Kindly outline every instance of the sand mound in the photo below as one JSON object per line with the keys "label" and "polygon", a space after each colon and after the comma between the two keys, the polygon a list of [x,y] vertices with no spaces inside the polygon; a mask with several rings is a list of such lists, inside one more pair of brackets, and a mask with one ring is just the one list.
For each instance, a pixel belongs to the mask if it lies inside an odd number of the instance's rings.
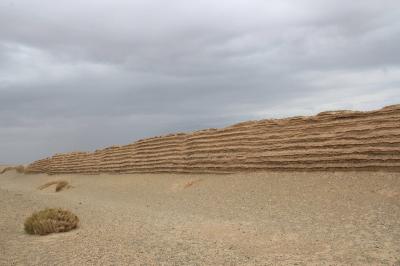
{"label": "sand mound", "polygon": [[8,171],[10,171],[14,170],[19,173],[25,173],[25,167],[23,165],[19,165],[17,166],[11,166],[3,168],[0,172],[0,174],[2,174]]}
{"label": "sand mound", "polygon": [[228,173],[244,171],[273,170],[311,171],[316,170],[381,170],[400,171],[400,105],[394,105],[375,111],[366,112],[344,111],[331,111],[308,117],[297,117],[244,122],[222,129],[210,129],[189,133],[182,133],[145,139],[123,146],[114,146],[93,152],[76,152],[56,155],[30,164],[27,170],[33,172],[54,174],[63,173],[131,173],[142,172],[221,173]]}
{"label": "sand mound", "polygon": [[55,187],[55,192],[58,192],[64,189],[65,188],[67,189],[71,187],[67,181],[60,180],[58,181],[51,181],[44,184],[38,187],[39,190],[42,190],[49,187],[53,185],[57,185]]}

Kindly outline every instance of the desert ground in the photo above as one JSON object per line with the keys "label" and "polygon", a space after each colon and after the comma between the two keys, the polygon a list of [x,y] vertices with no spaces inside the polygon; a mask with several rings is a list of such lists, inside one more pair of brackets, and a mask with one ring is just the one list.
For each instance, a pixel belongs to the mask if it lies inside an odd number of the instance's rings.
{"label": "desert ground", "polygon": [[[288,172],[241,173],[225,175],[142,174],[60,175],[33,174],[27,175],[10,171],[0,175],[0,265],[396,265],[400,259],[400,173],[374,172]],[[80,227],[70,232],[40,236],[29,235],[24,232],[23,222],[32,212],[47,207],[62,207],[72,211],[80,217]],[[56,193],[52,187],[42,190],[37,189],[40,185],[53,180],[67,180],[73,187]]]}

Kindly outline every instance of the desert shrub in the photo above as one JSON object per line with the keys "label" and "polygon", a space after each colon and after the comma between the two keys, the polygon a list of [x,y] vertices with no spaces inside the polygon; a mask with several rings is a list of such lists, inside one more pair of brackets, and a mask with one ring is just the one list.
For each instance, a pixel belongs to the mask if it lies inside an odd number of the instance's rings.
{"label": "desert shrub", "polygon": [[69,188],[71,186],[69,186],[67,181],[60,180],[58,181],[51,181],[44,184],[38,187],[38,189],[42,190],[52,185],[56,185],[55,190],[57,192],[58,192],[65,188]]}
{"label": "desert shrub", "polygon": [[25,220],[24,227],[25,232],[29,234],[46,235],[52,233],[66,232],[78,227],[79,219],[76,215],[69,211],[58,208],[48,208],[41,211],[35,212],[29,217]]}

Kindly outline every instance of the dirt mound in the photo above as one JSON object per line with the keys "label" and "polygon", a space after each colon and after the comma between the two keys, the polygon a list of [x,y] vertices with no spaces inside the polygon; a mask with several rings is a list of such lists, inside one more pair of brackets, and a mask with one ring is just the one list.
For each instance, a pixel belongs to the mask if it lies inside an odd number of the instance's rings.
{"label": "dirt mound", "polygon": [[65,188],[67,189],[71,187],[67,181],[61,180],[57,180],[59,181],[51,181],[44,184],[38,187],[39,190],[42,190],[54,185],[55,185],[55,192],[57,192],[61,191]]}
{"label": "dirt mound", "polygon": [[30,164],[26,169],[30,172],[42,172],[51,174],[66,173],[139,173],[170,172],[193,173],[228,173],[244,171],[277,170],[307,171],[320,170],[381,170],[400,171],[400,105],[392,105],[379,110],[366,112],[344,111],[336,111],[322,112],[315,116],[243,122],[223,129],[210,129],[189,133],[181,133],[145,139],[123,146],[114,146],[92,152],[76,152],[56,155]]}
{"label": "dirt mound", "polygon": [[19,165],[17,166],[10,166],[3,168],[0,172],[0,174],[2,174],[8,171],[10,171],[14,170],[19,173],[25,173],[25,167],[23,165]]}

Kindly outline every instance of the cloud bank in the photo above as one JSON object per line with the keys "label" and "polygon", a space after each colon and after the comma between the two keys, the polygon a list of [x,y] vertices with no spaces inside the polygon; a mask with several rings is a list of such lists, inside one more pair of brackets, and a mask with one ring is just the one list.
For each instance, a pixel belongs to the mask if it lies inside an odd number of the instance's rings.
{"label": "cloud bank", "polygon": [[336,109],[351,109],[368,110],[400,102],[400,10],[399,1],[318,1],[314,0],[294,1],[238,1],[191,1],[122,1],[50,1],[1,1],[0,11],[0,163],[25,163],[54,153],[78,150],[90,150],[114,144],[125,144],[141,138],[173,132],[224,126],[245,120],[313,114],[323,110]]}

